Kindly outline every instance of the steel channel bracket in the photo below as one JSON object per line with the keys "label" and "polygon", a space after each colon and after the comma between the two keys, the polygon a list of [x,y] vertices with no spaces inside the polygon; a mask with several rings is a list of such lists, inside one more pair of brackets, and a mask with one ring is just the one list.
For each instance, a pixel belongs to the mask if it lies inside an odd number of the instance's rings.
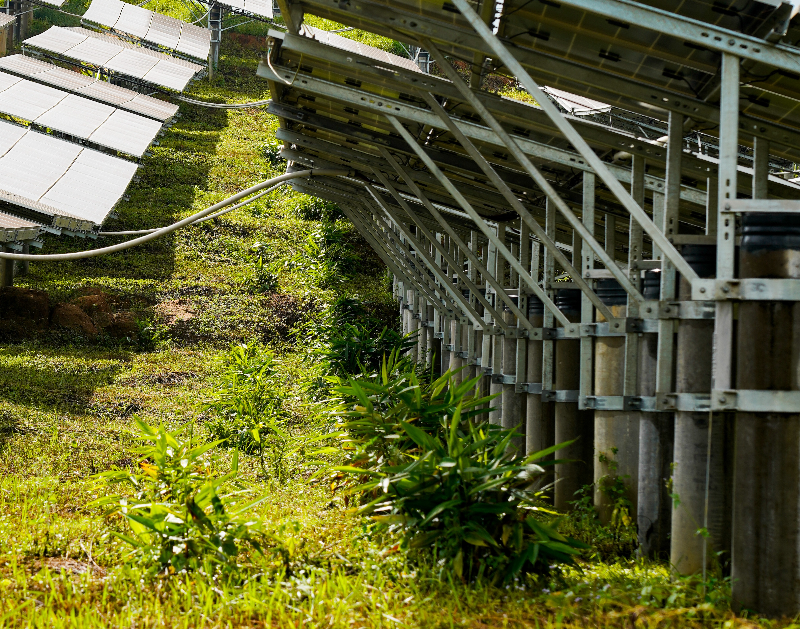
{"label": "steel channel bracket", "polygon": [[610,410],[656,412],[656,397],[638,396],[582,396],[579,400],[579,410]]}
{"label": "steel channel bracket", "polygon": [[656,409],[662,411],[677,411],[700,412],[707,412],[711,410],[711,395],[707,393],[657,393],[656,398]]}
{"label": "steel channel bracket", "polygon": [[542,394],[542,383],[517,383],[515,387],[515,393]]}
{"label": "steel channel bracket", "polygon": [[785,413],[800,414],[800,391],[774,390],[713,390],[711,394],[711,411],[736,411],[752,413]]}
{"label": "steel channel bracket", "polygon": [[492,374],[492,383],[505,385],[512,384],[516,384],[516,375]]}
{"label": "steel channel bracket", "polygon": [[576,403],[579,401],[579,390],[542,390],[542,402],[553,402]]}
{"label": "steel channel bracket", "polygon": [[444,332],[434,332],[434,338],[437,339],[443,339],[444,337]]}
{"label": "steel channel bracket", "polygon": [[696,300],[714,300],[719,301],[736,300],[751,301],[800,301],[800,279],[773,279],[747,278],[722,280],[714,279],[700,279],[692,281],[692,298]]}
{"label": "steel channel bracket", "polygon": [[[455,348],[454,344],[448,344],[443,346],[445,351],[453,352],[455,349]],[[441,333],[442,335],[445,333]]]}
{"label": "steel channel bracket", "polygon": [[460,351],[456,353],[456,356],[463,359],[468,359],[469,357],[469,352],[467,351]]}
{"label": "steel channel bracket", "polygon": [[[619,336],[623,336],[626,334],[627,322],[625,319],[616,319],[609,322],[586,323],[580,325],[580,336],[600,337]],[[565,338],[574,338],[579,335],[565,335]]]}

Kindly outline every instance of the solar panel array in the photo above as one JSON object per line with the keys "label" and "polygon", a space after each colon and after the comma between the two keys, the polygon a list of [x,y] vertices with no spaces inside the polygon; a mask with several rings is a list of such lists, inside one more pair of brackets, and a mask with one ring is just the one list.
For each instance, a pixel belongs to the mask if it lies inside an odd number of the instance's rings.
{"label": "solar panel array", "polygon": [[243,13],[262,18],[272,19],[274,15],[273,0],[224,0],[220,2],[212,2],[212,4],[216,4],[238,13]]}
{"label": "solar panel array", "polygon": [[3,29],[8,26],[15,21],[16,17],[13,15],[4,14],[0,14],[0,29]]}
{"label": "solar panel array", "polygon": [[41,60],[21,55],[11,55],[6,57],[0,57],[0,69],[24,77],[62,89],[72,93],[106,103],[113,106],[164,122],[170,120],[178,112],[179,106],[110,83],[97,78],[69,70]]}
{"label": "solar panel array", "polygon": [[122,196],[138,168],[137,164],[4,121],[0,121],[0,200],[21,207],[53,224],[86,230],[102,223]]}
{"label": "solar panel array", "polygon": [[75,60],[93,67],[101,68],[159,86],[169,88],[176,91],[183,91],[192,79],[203,70],[203,66],[179,59],[123,41],[118,38],[101,34],[79,27],[64,28],[53,25],[50,29],[23,42],[27,46]]}
{"label": "solar panel array", "polygon": [[126,34],[155,45],[199,59],[207,59],[210,50],[211,38],[210,30],[124,2],[120,0],[93,0],[89,8],[82,19]]}
{"label": "solar panel array", "polygon": [[147,118],[95,101],[25,79],[0,72],[0,112],[118,151],[141,158],[162,127],[161,122]]}

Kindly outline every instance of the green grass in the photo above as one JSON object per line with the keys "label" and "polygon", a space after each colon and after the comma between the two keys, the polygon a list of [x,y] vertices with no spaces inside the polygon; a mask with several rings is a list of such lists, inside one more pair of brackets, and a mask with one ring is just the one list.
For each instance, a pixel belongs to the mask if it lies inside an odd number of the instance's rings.
{"label": "green grass", "polygon": [[[318,384],[320,373],[308,351],[308,339],[326,306],[340,295],[359,298],[388,323],[396,323],[383,269],[368,247],[345,221],[336,224],[354,261],[350,276],[322,289],[302,264],[294,263],[306,238],[320,228],[320,203],[284,188],[245,208],[123,253],[76,262],[36,263],[18,285],[48,291],[53,302],[73,299],[88,287],[100,287],[157,331],[156,337],[118,341],[49,333],[0,346],[0,627],[473,627],[579,627],[752,626],[754,621],[734,617],[728,607],[728,583],[672,578],[666,566],[615,558],[585,562],[583,570],[526,579],[506,589],[455,582],[432,561],[397,551],[397,540],[381,536],[347,510],[342,495],[301,465],[283,486],[263,480],[256,457],[242,456],[242,478],[254,493],[268,497],[257,512],[274,539],[264,556],[244,556],[238,578],[223,583],[194,574],[152,577],[126,562],[127,547],[109,534],[120,522],[105,521],[99,509],[85,507],[101,490],[91,479],[98,471],[135,465],[133,416],[174,428],[193,422],[193,430],[204,431],[205,405],[217,389],[220,358],[232,343],[257,342],[273,349],[278,357],[282,390],[294,432],[313,431],[326,420],[308,399],[326,393]],[[261,109],[224,112],[181,105],[181,117],[154,148],[109,228],[141,229],[169,224],[283,170],[271,151],[277,120]],[[243,37],[226,36],[219,77],[194,84],[192,94],[201,99],[241,102],[268,98],[267,84],[254,77],[263,26],[246,25]],[[251,248],[260,242],[277,270],[277,292],[263,293],[253,289],[255,265]],[[47,236],[44,252],[71,251],[107,243]],[[42,31],[52,19],[75,20],[38,8],[35,28]],[[149,6],[186,18],[179,2],[158,0]],[[67,10],[81,13],[88,2],[71,0]],[[365,40],[392,50],[390,40]]]}

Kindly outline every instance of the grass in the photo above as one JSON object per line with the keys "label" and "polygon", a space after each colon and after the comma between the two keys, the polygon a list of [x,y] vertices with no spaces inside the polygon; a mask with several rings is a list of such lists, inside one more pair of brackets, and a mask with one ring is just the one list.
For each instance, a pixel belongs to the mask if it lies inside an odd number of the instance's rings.
{"label": "grass", "polygon": [[[310,398],[325,396],[318,368],[306,348],[325,308],[341,295],[357,298],[388,324],[396,323],[383,269],[349,223],[335,222],[352,269],[330,285],[319,286],[302,244],[324,225],[319,216],[331,208],[284,188],[245,208],[124,253],[82,261],[31,265],[31,273],[16,284],[48,292],[52,301],[69,301],[90,287],[100,287],[137,316],[150,331],[130,340],[88,339],[52,332],[0,345],[0,627],[472,627],[629,627],[786,625],[733,616],[728,607],[728,582],[672,578],[664,565],[610,556],[586,562],[584,569],[523,580],[506,589],[456,582],[431,561],[397,551],[396,540],[378,535],[365,520],[350,516],[340,494],[300,466],[284,485],[263,480],[256,456],[242,456],[242,477],[254,493],[267,496],[257,512],[273,539],[264,556],[245,556],[238,578],[223,582],[194,574],[153,577],[126,561],[127,548],[109,533],[119,525],[86,505],[99,494],[91,475],[114,466],[124,468],[135,464],[133,416],[174,428],[192,422],[193,430],[204,431],[205,405],[218,387],[219,360],[232,343],[255,342],[270,348],[278,355],[280,378],[294,432],[314,431],[324,420]],[[284,169],[274,154],[276,120],[262,109],[218,111],[181,105],[181,117],[152,150],[110,228],[140,229],[169,224]],[[193,85],[192,94],[200,99],[244,102],[268,97],[267,85],[254,77],[263,27],[250,24],[244,36],[226,35],[219,77]],[[253,247],[259,243],[277,277],[274,291],[258,291]],[[100,246],[100,242],[46,237],[46,253]],[[37,9],[35,28],[42,31],[54,17],[72,22],[47,9]],[[165,0],[151,6],[181,16],[182,4]],[[81,12],[86,2],[71,0],[67,10]],[[389,48],[391,41],[368,41]]]}

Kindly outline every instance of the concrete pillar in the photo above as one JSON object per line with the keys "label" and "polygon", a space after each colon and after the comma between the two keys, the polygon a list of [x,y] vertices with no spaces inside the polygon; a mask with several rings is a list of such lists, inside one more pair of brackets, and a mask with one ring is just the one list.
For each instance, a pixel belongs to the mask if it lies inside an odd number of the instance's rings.
{"label": "concrete pillar", "polygon": [[[637,522],[638,526],[639,556],[663,559],[669,558],[672,503],[669,493],[668,482],[671,476],[674,440],[674,417],[672,413],[636,412],[630,414],[633,421],[639,420],[639,465]],[[656,379],[658,335],[653,333],[639,334],[638,381],[637,396],[651,397],[656,395]],[[660,272],[648,271],[645,275],[642,292],[646,300],[658,300],[660,296]]]}
{"label": "concrete pillar", "polygon": [[[556,452],[554,458],[565,461],[555,466],[556,481],[554,496],[554,506],[559,510],[568,511],[573,508],[572,503],[575,499],[575,492],[592,482],[592,458],[594,428],[591,411],[579,411],[577,402],[554,402],[555,444],[575,440],[575,443]],[[580,339],[561,339],[554,342],[554,390],[559,391],[578,391],[580,382]],[[563,289],[558,291],[556,298],[556,306],[572,321],[580,321],[581,291],[576,289]]]}
{"label": "concrete pillar", "polygon": [[[0,259],[0,287],[12,286],[14,277],[14,260]],[[12,251],[4,246],[0,246],[0,251],[9,252]]]}
{"label": "concrete pillar", "polygon": [[490,394],[494,397],[489,406],[494,409],[489,414],[489,421],[496,425],[502,425],[502,398],[503,386],[500,381],[503,367],[503,354],[504,336],[500,334],[494,334],[491,336],[492,358],[492,376],[490,386]]}
{"label": "concrete pillar", "polygon": [[426,344],[425,349],[426,367],[434,371],[434,361],[438,356],[438,352],[434,352],[435,342],[434,336],[435,330],[433,326],[434,318],[434,306],[429,303],[426,307]]}
{"label": "concrete pillar", "polygon": [[[606,524],[610,523],[615,506],[613,498],[609,494],[608,488],[620,478],[626,487],[622,496],[630,502],[629,515],[636,522],[636,506],[638,494],[638,479],[639,429],[638,417],[632,417],[630,411],[595,411],[594,456],[594,501],[601,523]],[[595,338],[595,396],[622,396],[624,383],[625,336],[607,336]],[[624,317],[626,312],[627,295],[616,280],[599,280],[597,292],[603,303],[609,306],[615,317]],[[597,312],[597,321],[603,321],[602,315]]]}
{"label": "concrete pillar", "polygon": [[[677,411],[675,419],[672,489],[677,498],[672,510],[670,563],[682,574],[690,574],[702,571],[716,552],[729,549],[730,519],[730,480],[731,474],[730,431],[726,428],[722,415],[699,412]],[[675,391],[679,393],[709,393],[712,385],[712,356],[714,320],[679,320],[677,335]],[[681,253],[700,277],[714,277],[716,273],[716,247],[707,245],[684,245]],[[681,277],[679,288],[679,299],[689,299],[692,287]],[[709,537],[698,534],[707,521]]]}
{"label": "concrete pillar", "polygon": [[[555,429],[554,406],[552,402],[542,402],[542,395],[530,393],[526,395],[526,426],[525,430],[526,444],[526,454],[531,454],[547,448],[555,444]],[[525,381],[534,384],[541,384],[542,380],[543,344],[541,340],[529,340],[527,344],[527,372]],[[528,313],[529,322],[536,328],[543,326],[544,305],[538,297],[531,295],[528,299]]]}
{"label": "concrete pillar", "polygon": [[[517,339],[507,334],[503,339],[503,369],[504,383],[502,387],[502,410],[501,425],[505,430],[516,429],[520,436],[512,440],[517,452],[523,454],[525,447],[525,415],[524,394],[516,392],[516,383],[505,383],[506,376],[512,376],[516,381],[516,357]],[[516,327],[516,316],[506,306],[503,313],[504,319],[510,328]]]}
{"label": "concrete pillar", "polygon": [[451,330],[450,337],[452,345],[454,349],[449,352],[449,369],[453,374],[453,381],[456,385],[460,383],[461,379],[461,375],[460,370],[463,365],[462,358],[457,354],[460,350],[461,328],[461,324],[455,319],[450,322]]}
{"label": "concrete pillar", "polygon": [[[732,590],[735,610],[748,609],[773,617],[796,616],[800,611],[800,413],[739,413],[735,417],[735,453],[732,570]],[[736,389],[787,391],[800,391],[800,303],[788,301],[743,301],[739,305],[736,376]],[[800,217],[796,214],[754,214],[742,216],[742,238],[739,258],[740,278],[800,279]]]}

